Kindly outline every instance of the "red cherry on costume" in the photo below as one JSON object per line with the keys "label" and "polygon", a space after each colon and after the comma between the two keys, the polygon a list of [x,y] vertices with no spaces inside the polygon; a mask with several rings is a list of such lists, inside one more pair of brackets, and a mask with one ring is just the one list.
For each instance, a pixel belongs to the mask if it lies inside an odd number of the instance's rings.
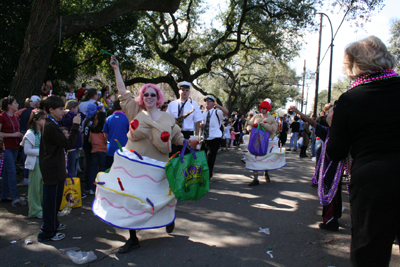
{"label": "red cherry on costume", "polygon": [[134,130],[136,130],[137,129],[139,125],[139,121],[136,119],[135,119],[131,121],[130,124],[131,128]]}
{"label": "red cherry on costume", "polygon": [[162,132],[161,135],[161,140],[164,142],[168,142],[169,140],[170,134],[169,133],[165,131],[166,132]]}
{"label": "red cherry on costume", "polygon": [[258,126],[258,124],[256,123],[254,123],[254,127],[257,128]]}

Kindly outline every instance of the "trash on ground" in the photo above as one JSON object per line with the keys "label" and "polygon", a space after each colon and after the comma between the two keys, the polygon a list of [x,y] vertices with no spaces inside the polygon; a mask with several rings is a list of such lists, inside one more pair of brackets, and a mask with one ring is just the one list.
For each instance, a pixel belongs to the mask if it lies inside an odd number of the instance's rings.
{"label": "trash on ground", "polygon": [[72,239],[81,239],[80,235],[79,237],[72,237]]}
{"label": "trash on ground", "polygon": [[72,261],[76,264],[84,264],[97,259],[97,257],[94,253],[93,251],[86,252],[84,251],[78,251],[70,250],[66,252],[66,253]]}
{"label": "trash on ground", "polygon": [[269,235],[270,233],[270,232],[269,228],[264,228],[264,229],[260,227],[259,226],[259,231],[257,232],[262,233],[264,233]]}
{"label": "trash on ground", "polygon": [[66,253],[67,251],[74,250],[72,251],[80,250],[80,248],[78,247],[71,247],[69,248],[65,248],[59,249],[62,253]]}
{"label": "trash on ground", "polygon": [[33,244],[32,240],[30,239],[25,239],[24,243],[27,245]]}
{"label": "trash on ground", "polygon": [[58,213],[58,216],[64,216],[70,214],[72,210],[72,208],[65,208],[67,209],[63,209],[62,211]]}
{"label": "trash on ground", "polygon": [[271,259],[272,257],[273,259],[272,250],[268,250],[270,251],[265,252],[270,255]]}
{"label": "trash on ground", "polygon": [[11,244],[13,244],[17,243],[17,241],[10,241]]}

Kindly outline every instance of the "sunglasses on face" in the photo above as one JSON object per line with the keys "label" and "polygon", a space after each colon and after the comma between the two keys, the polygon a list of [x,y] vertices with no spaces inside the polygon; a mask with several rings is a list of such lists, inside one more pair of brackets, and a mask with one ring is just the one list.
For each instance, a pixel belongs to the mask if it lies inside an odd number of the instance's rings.
{"label": "sunglasses on face", "polygon": [[265,108],[260,108],[265,110],[267,109]]}
{"label": "sunglasses on face", "polygon": [[214,101],[210,99],[208,99],[204,101],[208,102],[214,102]]}
{"label": "sunglasses on face", "polygon": [[155,97],[158,95],[154,93],[148,94],[150,93],[146,93],[145,92],[144,97],[150,97],[148,96]]}

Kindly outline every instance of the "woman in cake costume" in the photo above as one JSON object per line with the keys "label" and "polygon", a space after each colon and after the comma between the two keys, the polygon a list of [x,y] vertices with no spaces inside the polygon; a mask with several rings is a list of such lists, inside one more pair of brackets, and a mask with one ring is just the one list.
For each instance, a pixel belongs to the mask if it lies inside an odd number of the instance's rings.
{"label": "woman in cake costume", "polygon": [[135,230],[158,228],[166,226],[167,233],[171,233],[174,227],[176,198],[169,190],[169,185],[165,175],[165,167],[171,147],[171,143],[178,145],[183,145],[184,139],[180,129],[170,114],[161,111],[156,108],[164,103],[164,97],[162,92],[155,84],[146,84],[140,89],[138,99],[134,99],[130,92],[126,90],[119,68],[119,61],[113,56],[110,63],[114,69],[121,107],[130,122],[130,129],[128,133],[128,141],[125,147],[116,151],[113,165],[108,173],[100,173],[97,178],[96,198],[93,205],[93,211],[104,221],[120,228],[129,229],[130,237],[124,246],[119,248],[119,253],[125,253],[140,246]]}
{"label": "woman in cake costume", "polygon": [[275,135],[278,128],[278,124],[276,120],[273,116],[268,113],[271,109],[271,100],[267,98],[259,105],[260,113],[253,116],[248,123],[247,129],[250,133],[253,127],[262,127],[265,131],[270,133],[270,137],[268,141],[268,145],[267,154],[263,155],[254,155],[249,152],[245,154],[246,158],[246,169],[253,170],[254,177],[253,181],[248,185],[251,186],[259,185],[258,174],[259,171],[264,171],[264,174],[266,182],[270,182],[270,178],[268,172],[270,170],[274,170],[282,168],[286,165],[285,158],[285,152],[284,148],[278,148],[278,139]]}
{"label": "woman in cake costume", "polygon": [[365,39],[352,43],[345,48],[344,59],[344,71],[350,79],[355,80],[347,92],[342,94],[335,105],[326,151],[332,161],[339,161],[348,157],[349,153],[353,159],[351,170],[351,180],[349,186],[352,227],[352,238],[350,255],[352,266],[389,266],[394,238],[400,236],[400,200],[399,196],[400,186],[400,174],[399,170],[400,154],[400,116],[387,116],[393,113],[393,108],[398,106],[400,95],[400,79],[393,69],[396,63],[395,59],[388,51],[384,43],[378,37],[371,36]]}

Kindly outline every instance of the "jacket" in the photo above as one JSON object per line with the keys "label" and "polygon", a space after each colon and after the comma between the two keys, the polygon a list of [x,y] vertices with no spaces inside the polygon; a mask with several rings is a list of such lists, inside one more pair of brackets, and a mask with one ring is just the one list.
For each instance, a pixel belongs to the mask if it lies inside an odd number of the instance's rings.
{"label": "jacket", "polygon": [[43,179],[43,183],[46,185],[57,185],[59,182],[64,181],[67,176],[65,158],[64,152],[74,147],[78,137],[79,124],[73,124],[71,128],[70,135],[68,140],[62,132],[59,124],[54,121],[50,118],[46,118],[40,143],[39,158],[39,163]]}
{"label": "jacket", "polygon": [[33,131],[34,130],[28,130],[24,136],[20,144],[20,145],[24,147],[24,152],[27,156],[25,162],[25,168],[30,170],[34,170],[36,162],[36,160],[39,155],[39,148],[35,148],[35,135]]}

